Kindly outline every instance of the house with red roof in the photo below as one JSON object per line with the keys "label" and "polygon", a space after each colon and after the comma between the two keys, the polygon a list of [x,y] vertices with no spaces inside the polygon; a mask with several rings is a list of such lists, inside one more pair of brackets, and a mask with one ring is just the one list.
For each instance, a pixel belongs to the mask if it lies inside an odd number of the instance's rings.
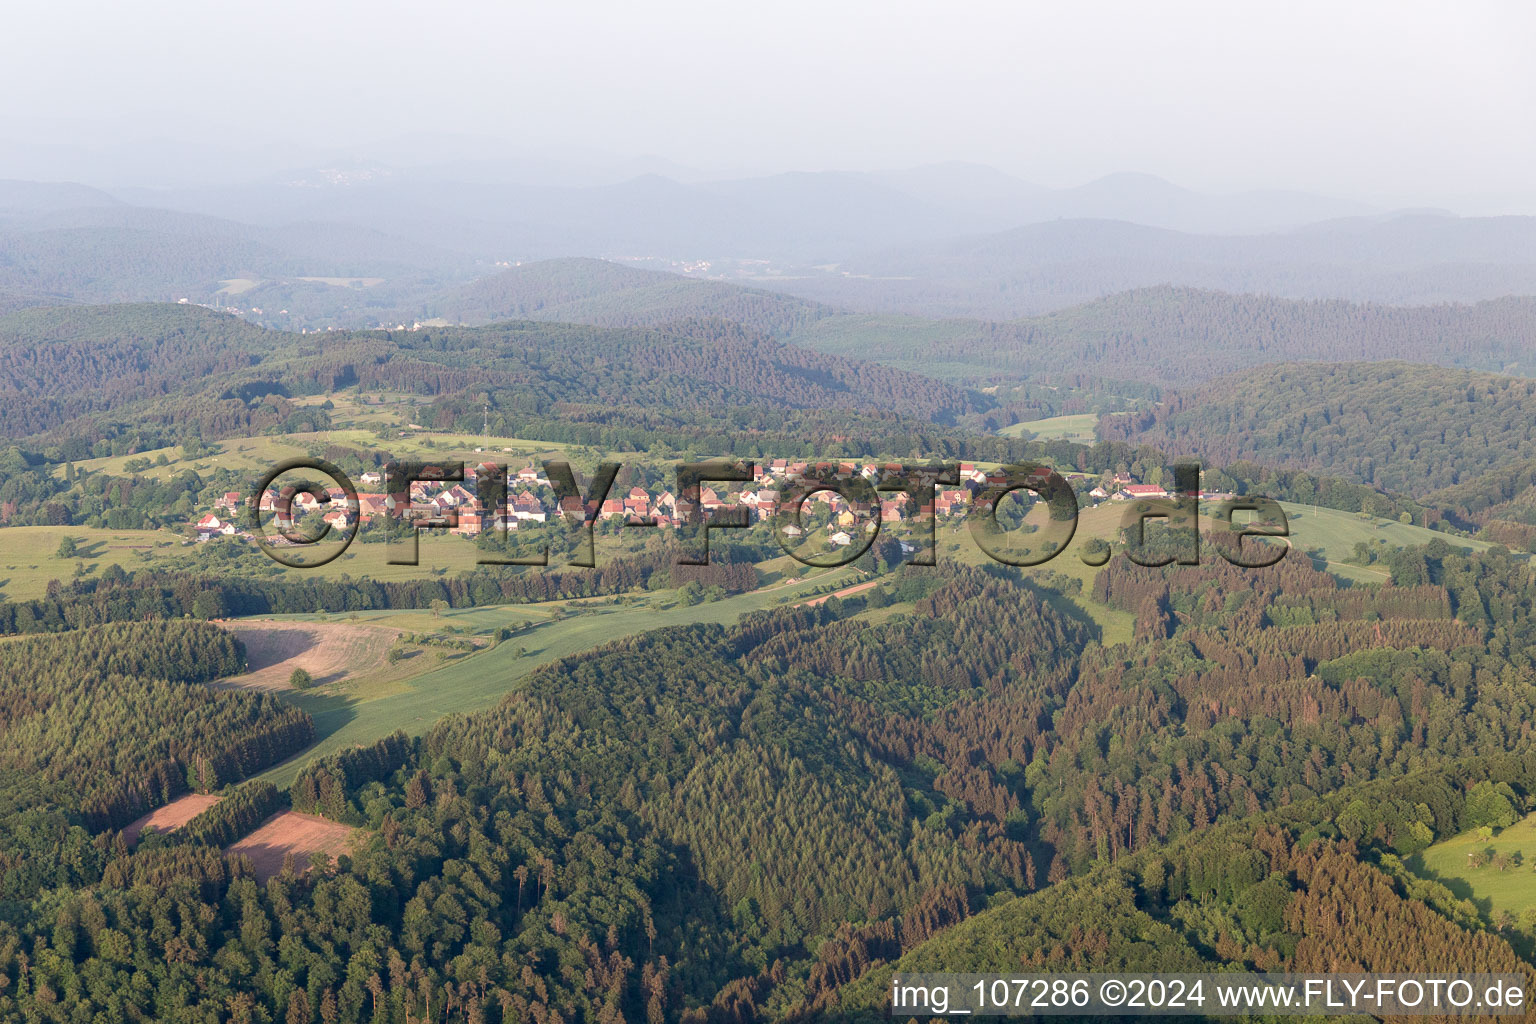
{"label": "house with red roof", "polygon": [[944,490],[939,492],[934,501],[934,511],[941,516],[947,516],[957,514],[963,511],[968,502],[968,493],[963,490]]}
{"label": "house with red roof", "polygon": [[478,536],[485,527],[486,519],[478,509],[467,509],[460,512],[458,516],[458,522],[451,532],[463,536]]}

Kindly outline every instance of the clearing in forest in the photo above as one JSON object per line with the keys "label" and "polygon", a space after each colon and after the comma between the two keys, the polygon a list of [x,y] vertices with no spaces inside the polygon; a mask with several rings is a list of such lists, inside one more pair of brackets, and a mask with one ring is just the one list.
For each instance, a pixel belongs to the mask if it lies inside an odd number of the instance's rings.
{"label": "clearing in forest", "polygon": [[293,853],[297,869],[301,874],[309,869],[311,855],[322,852],[333,858],[345,852],[361,834],[361,829],[337,823],[321,817],[285,810],[273,816],[244,838],[226,848],[226,854],[242,854],[250,858],[257,878],[263,882],[279,873],[288,854]]}
{"label": "clearing in forest", "polygon": [[184,825],[196,816],[219,802],[220,796],[194,793],[182,796],[132,822],[123,829],[123,836],[129,845],[133,845],[141,833],[146,829],[162,832],[168,832]]}
{"label": "clearing in forest", "polygon": [[384,664],[386,655],[399,631],[390,628],[337,623],[232,620],[220,623],[245,643],[249,672],[222,680],[220,685],[264,689],[286,689],[293,670],[302,667],[312,676],[318,686],[365,673]]}

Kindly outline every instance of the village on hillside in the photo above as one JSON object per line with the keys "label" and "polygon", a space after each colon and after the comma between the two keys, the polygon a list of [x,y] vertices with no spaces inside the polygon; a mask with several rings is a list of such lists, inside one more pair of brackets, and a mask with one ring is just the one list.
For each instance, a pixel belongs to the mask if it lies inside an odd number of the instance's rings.
{"label": "village on hillside", "polygon": [[[533,524],[542,524],[558,513],[585,519],[590,513],[576,497],[559,499],[546,476],[531,464],[508,476],[508,499],[499,511],[483,504],[478,489],[480,474],[490,472],[490,466],[465,466],[462,480],[425,480],[412,483],[409,495],[385,494],[383,472],[362,472],[355,509],[339,486],[328,489],[326,503],[309,491],[286,492],[271,486],[260,497],[258,513],[271,517],[279,530],[287,530],[301,514],[320,512],[325,523],[338,529],[381,520],[405,504],[415,520],[470,539],[488,531],[509,532]],[[936,489],[931,503],[916,509],[905,491],[883,491],[877,503],[846,498],[834,489],[819,490],[807,502],[827,506],[829,546],[848,546],[861,522],[871,529],[875,513],[884,524],[921,516],[949,520],[965,515],[977,493],[1002,481],[1000,470],[962,461],[959,465],[959,486]],[[745,508],[752,523],[773,517],[783,492],[813,471],[832,472],[878,484],[883,470],[900,468],[843,463],[831,467],[776,458],[755,466],[753,481],[738,491],[701,487],[698,503],[706,515],[727,507]],[[681,497],[670,489],[632,486],[621,494],[612,493],[596,507],[596,520],[619,520],[634,526],[675,528],[683,518]],[[1160,485],[1139,483],[1123,473],[1100,481],[1073,472],[1065,477],[1083,507],[1093,508],[1101,502],[1166,498],[1170,493]],[[230,490],[191,525],[196,541],[227,537],[252,539],[241,515],[252,496]],[[1232,495],[1201,491],[1201,500],[1222,500]],[[439,468],[428,467],[428,476],[446,476]],[[785,532],[797,536],[799,528],[790,524]]]}

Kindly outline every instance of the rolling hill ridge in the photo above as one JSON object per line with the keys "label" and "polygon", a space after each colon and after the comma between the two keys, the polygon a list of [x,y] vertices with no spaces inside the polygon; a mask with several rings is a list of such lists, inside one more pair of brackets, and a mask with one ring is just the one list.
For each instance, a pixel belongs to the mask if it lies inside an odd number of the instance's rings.
{"label": "rolling hill ridge", "polygon": [[1101,419],[1099,431],[1105,438],[1159,446],[1172,457],[1193,456],[1217,465],[1239,460],[1333,474],[1401,493],[1420,495],[1466,482],[1536,457],[1536,380],[1398,362],[1279,364],[1220,378],[1170,396],[1165,403],[1148,411]]}

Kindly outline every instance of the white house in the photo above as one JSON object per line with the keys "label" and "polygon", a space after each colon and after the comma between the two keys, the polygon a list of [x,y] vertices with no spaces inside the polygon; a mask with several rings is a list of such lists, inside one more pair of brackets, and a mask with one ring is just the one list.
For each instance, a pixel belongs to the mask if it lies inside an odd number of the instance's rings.
{"label": "white house", "polygon": [[202,517],[194,526],[200,540],[206,540],[216,536],[233,536],[236,531],[235,523],[228,521],[222,521],[216,516],[210,513]]}

